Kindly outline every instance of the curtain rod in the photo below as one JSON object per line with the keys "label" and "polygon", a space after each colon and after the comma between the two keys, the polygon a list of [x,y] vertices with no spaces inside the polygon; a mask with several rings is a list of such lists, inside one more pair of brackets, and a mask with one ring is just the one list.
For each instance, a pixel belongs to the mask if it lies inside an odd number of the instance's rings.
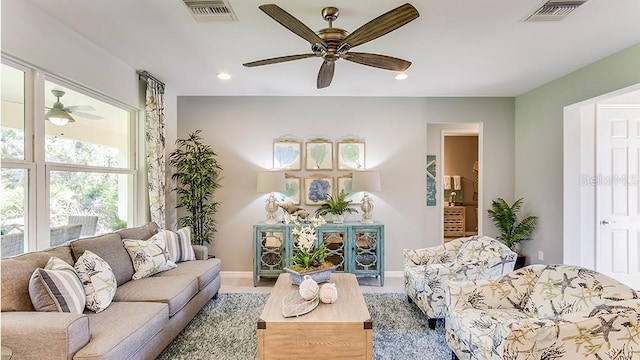
{"label": "curtain rod", "polygon": [[165,84],[161,81],[156,78],[146,71],[137,71],[140,80],[142,80],[146,81],[150,80],[156,83],[162,92],[164,92]]}

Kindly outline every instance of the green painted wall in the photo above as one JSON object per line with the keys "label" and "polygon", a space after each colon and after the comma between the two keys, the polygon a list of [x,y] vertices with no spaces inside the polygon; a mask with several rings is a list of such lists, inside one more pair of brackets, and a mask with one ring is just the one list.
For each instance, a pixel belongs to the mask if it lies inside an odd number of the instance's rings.
{"label": "green painted wall", "polygon": [[535,239],[524,243],[523,249],[530,262],[538,262],[538,251],[544,251],[544,263],[562,263],[563,259],[563,111],[566,106],[623,88],[640,83],[640,44],[637,44],[517,97],[515,103],[515,198],[525,197],[525,206],[522,212],[538,215],[540,219],[538,230],[534,233]]}

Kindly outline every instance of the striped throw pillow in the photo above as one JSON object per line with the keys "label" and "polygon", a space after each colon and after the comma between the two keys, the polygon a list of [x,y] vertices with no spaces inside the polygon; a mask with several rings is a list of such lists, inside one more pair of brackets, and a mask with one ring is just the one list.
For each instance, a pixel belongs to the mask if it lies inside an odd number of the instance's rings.
{"label": "striped throw pillow", "polygon": [[168,230],[163,230],[167,245],[167,249],[172,260],[176,263],[186,261],[196,260],[194,251],[191,242],[191,234],[190,227],[183,227],[175,232]]}
{"label": "striped throw pillow", "polygon": [[55,257],[51,257],[44,268],[36,269],[31,276],[29,284],[29,294],[33,305],[36,311],[80,313],[84,311],[86,302],[84,288],[74,268],[59,258]]}

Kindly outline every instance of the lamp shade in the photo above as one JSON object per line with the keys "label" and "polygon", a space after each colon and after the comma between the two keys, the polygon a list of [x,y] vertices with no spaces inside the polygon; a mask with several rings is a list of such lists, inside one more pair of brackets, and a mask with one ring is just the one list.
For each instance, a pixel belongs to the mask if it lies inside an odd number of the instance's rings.
{"label": "lamp shade", "polygon": [[352,174],[352,192],[367,191],[369,192],[374,191],[381,191],[381,186],[379,173],[376,171],[357,171]]}
{"label": "lamp shade", "polygon": [[286,189],[286,182],[284,172],[278,171],[263,171],[258,173],[257,184],[257,192],[261,193],[276,192],[284,192]]}

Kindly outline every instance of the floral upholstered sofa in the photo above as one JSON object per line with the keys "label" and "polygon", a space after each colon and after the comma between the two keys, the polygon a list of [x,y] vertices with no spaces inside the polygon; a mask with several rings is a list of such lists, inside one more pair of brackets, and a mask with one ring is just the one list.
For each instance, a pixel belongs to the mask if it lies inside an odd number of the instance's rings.
{"label": "floral upholstered sofa", "polygon": [[497,240],[487,236],[473,236],[460,238],[438,246],[412,250],[404,249],[404,266],[405,290],[410,301],[415,303],[429,319],[429,327],[433,329],[437,318],[444,318],[446,312],[445,295],[447,280],[472,280],[492,278],[511,272],[514,268],[517,254]]}
{"label": "floral upholstered sofa", "polygon": [[469,282],[449,282],[448,311],[446,317],[446,341],[459,359],[502,359],[506,360],[529,359],[546,359],[553,360],[566,359],[623,360],[640,359],[640,301],[636,292],[629,287],[605,275],[580,267],[568,265],[532,265],[495,279]]}

